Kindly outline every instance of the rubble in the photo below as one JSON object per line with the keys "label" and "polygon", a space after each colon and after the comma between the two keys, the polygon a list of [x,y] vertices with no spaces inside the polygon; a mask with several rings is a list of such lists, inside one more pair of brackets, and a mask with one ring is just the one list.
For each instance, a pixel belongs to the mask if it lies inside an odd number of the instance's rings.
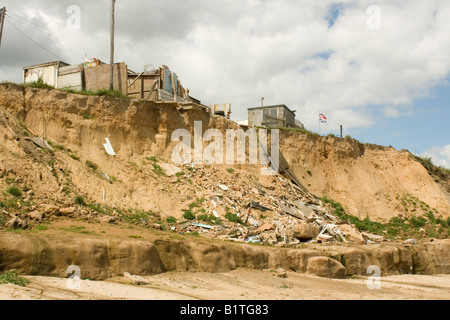
{"label": "rubble", "polygon": [[277,271],[276,269],[272,275],[276,277],[283,278],[288,278],[288,275],[286,270],[282,268],[278,268]]}
{"label": "rubble", "polygon": [[32,140],[31,141],[38,146],[43,149],[52,150],[53,150],[51,146],[49,145],[45,139],[41,138],[34,137],[30,139]]}
{"label": "rubble", "polygon": [[130,273],[126,272],[124,274],[124,278],[132,283],[137,286],[148,285],[150,284],[150,282],[144,278],[140,276],[136,275],[131,275]]}
{"label": "rubble", "polygon": [[20,229],[27,229],[28,227],[28,223],[26,219],[22,219],[19,217],[15,215],[11,215],[11,220],[8,221],[5,225],[6,229],[13,229],[11,230]]}
{"label": "rubble", "polygon": [[277,246],[295,246],[304,242],[311,243],[367,243],[367,241],[383,241],[383,237],[379,236],[362,234],[354,226],[332,214],[332,209],[310,193],[288,172],[284,172],[265,179],[252,179],[239,172],[222,179],[214,174],[219,170],[212,167],[194,166],[187,165],[179,171],[190,172],[182,177],[194,181],[198,186],[197,197],[204,200],[201,205],[202,217],[214,217],[214,219],[198,220],[184,220],[171,227],[174,232],[183,233],[194,233],[207,237],[231,241]]}
{"label": "rubble", "polygon": [[181,170],[177,167],[174,165],[166,163],[162,163],[158,165],[163,169],[165,174],[170,177],[171,177],[175,176],[181,172]]}

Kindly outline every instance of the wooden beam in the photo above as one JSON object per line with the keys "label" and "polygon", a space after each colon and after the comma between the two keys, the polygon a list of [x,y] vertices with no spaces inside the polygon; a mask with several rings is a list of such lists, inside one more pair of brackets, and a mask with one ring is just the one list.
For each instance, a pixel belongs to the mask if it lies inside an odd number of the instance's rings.
{"label": "wooden beam", "polygon": [[178,101],[177,96],[177,92],[175,82],[174,84],[175,80],[174,77],[172,72],[171,71],[171,76],[172,88],[174,95],[174,101],[176,102]]}
{"label": "wooden beam", "polygon": [[146,100],[150,99],[151,96],[154,91],[155,90],[158,83],[156,80],[153,85],[151,90],[150,91],[150,92],[147,97]]}

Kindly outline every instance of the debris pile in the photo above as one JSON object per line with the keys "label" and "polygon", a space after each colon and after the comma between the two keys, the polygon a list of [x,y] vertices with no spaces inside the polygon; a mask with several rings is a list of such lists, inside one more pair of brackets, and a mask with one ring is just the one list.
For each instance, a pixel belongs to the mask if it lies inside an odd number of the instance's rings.
{"label": "debris pile", "polygon": [[233,172],[227,176],[219,175],[214,167],[195,167],[185,166],[190,173],[185,178],[194,180],[201,190],[197,192],[197,202],[192,205],[190,209],[196,208],[196,214],[191,215],[191,219],[186,219],[179,223],[171,226],[171,230],[180,233],[195,233],[217,239],[277,246],[290,246],[305,242],[310,243],[367,243],[368,237],[360,233],[354,226],[332,214],[332,208],[308,192],[288,171],[261,179],[241,173]]}

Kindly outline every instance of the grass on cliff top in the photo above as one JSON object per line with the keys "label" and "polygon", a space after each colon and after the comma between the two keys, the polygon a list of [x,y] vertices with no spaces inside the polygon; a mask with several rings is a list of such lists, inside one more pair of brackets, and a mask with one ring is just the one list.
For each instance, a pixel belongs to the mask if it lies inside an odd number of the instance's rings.
{"label": "grass on cliff top", "polygon": [[438,174],[442,176],[446,177],[450,176],[450,169],[447,169],[443,167],[435,165],[432,161],[432,157],[421,157],[410,153],[411,155],[411,159],[412,159],[422,164],[429,173],[434,174]]}
{"label": "grass on cliff top", "polygon": [[68,93],[78,94],[82,95],[91,96],[109,96],[124,99],[129,99],[131,98],[125,95],[121,92],[117,90],[103,89],[96,91],[97,92],[91,91],[84,91],[69,89],[61,89],[60,91]]}
{"label": "grass on cliff top", "polygon": [[47,84],[40,78],[39,80],[30,83],[26,83],[22,84],[22,87],[26,88],[29,87],[45,89],[55,89],[54,87]]}
{"label": "grass on cliff top", "polygon": [[[129,99],[131,98],[125,95],[121,92],[117,90],[106,89],[102,89],[95,92],[94,91],[86,90],[88,91],[83,90],[63,89],[57,89],[63,92],[70,93],[85,95],[90,96],[108,96],[125,99]],[[52,86],[47,84],[41,79],[38,80],[33,82],[21,84],[22,87],[26,88],[28,87],[44,89],[54,89],[56,88]]]}
{"label": "grass on cliff top", "polygon": [[[306,129],[294,128],[276,127],[272,128],[269,129],[273,130],[278,130],[288,132],[296,132],[310,135],[317,136],[321,136],[317,133]],[[256,129],[266,129],[268,128],[260,127],[256,127]]]}
{"label": "grass on cliff top", "polygon": [[[397,238],[406,239],[416,237],[427,236],[435,238],[442,238],[447,239],[450,235],[450,216],[446,219],[434,216],[437,211],[428,210],[426,213],[422,212],[422,215],[417,214],[411,214],[407,217],[402,215],[392,218],[386,223],[382,223],[373,221],[368,217],[362,220],[355,216],[348,214],[341,204],[327,197],[323,197],[321,200],[326,204],[330,204],[334,210],[334,214],[343,221],[347,221],[354,225],[358,230],[384,236],[387,238]],[[420,229],[424,229],[424,232],[420,233]]]}

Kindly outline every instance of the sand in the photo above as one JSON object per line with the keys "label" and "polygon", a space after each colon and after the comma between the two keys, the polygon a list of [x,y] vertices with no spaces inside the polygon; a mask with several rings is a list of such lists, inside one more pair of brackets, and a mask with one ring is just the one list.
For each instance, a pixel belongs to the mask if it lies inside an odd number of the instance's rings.
{"label": "sand", "polygon": [[5,300],[231,300],[373,300],[450,300],[450,275],[429,276],[415,275],[388,276],[380,279],[381,289],[369,289],[367,285],[367,278],[347,279],[342,280],[321,278],[288,272],[288,278],[277,278],[272,270],[260,271],[239,269],[229,273],[166,273],[144,278],[149,281],[149,285],[139,286],[127,283],[125,278],[116,278],[105,281],[97,281],[81,280],[80,288],[69,289],[67,279],[28,276],[30,283],[26,288],[12,285],[0,285],[0,299]]}

